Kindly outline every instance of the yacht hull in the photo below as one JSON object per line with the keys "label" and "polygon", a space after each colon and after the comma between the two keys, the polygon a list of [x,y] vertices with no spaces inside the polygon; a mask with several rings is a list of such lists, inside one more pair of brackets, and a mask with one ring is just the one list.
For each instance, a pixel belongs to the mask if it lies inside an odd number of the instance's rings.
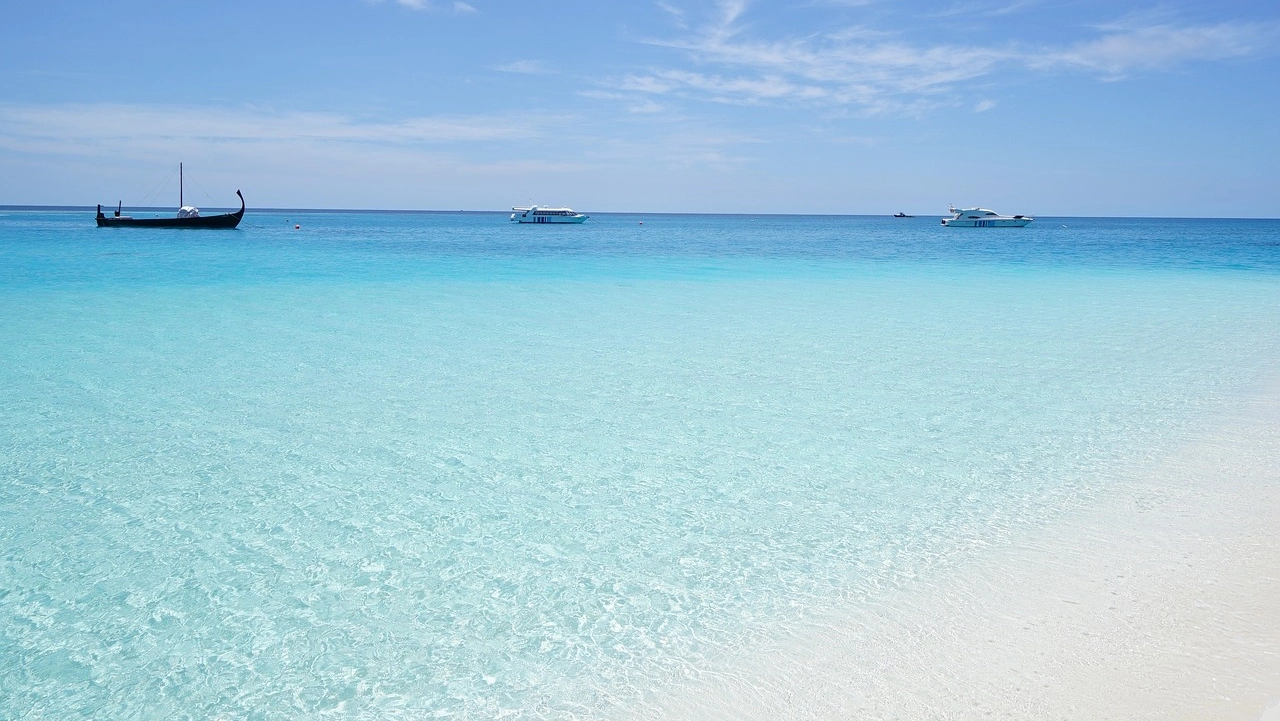
{"label": "yacht hull", "polygon": [[512,221],[520,223],[534,223],[539,224],[548,223],[571,224],[579,224],[584,222],[588,216],[570,217],[540,216],[523,218],[518,216],[510,218]]}
{"label": "yacht hull", "polygon": [[1033,219],[1027,218],[1018,219],[1010,218],[1008,219],[984,219],[978,220],[956,219],[958,220],[946,219],[942,219],[942,225],[950,227],[1023,227],[1031,223]]}

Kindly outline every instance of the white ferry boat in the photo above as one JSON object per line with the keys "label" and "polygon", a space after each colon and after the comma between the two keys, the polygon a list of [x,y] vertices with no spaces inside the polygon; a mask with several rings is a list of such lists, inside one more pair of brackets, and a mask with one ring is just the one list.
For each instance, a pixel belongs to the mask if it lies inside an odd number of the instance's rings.
{"label": "white ferry boat", "polygon": [[941,224],[950,227],[1023,227],[1032,222],[1034,218],[1022,215],[1007,216],[1001,215],[992,210],[981,208],[972,208],[960,210],[950,206],[949,211],[953,217],[942,219]]}
{"label": "white ferry boat", "polygon": [[528,207],[514,207],[509,221],[521,223],[581,223],[588,219],[588,215],[578,213],[571,209],[563,207],[559,208],[540,207],[535,205]]}

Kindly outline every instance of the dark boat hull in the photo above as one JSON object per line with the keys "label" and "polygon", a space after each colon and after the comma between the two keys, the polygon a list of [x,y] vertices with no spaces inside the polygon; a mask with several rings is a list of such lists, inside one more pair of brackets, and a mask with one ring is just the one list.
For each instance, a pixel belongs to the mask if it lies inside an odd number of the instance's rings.
{"label": "dark boat hull", "polygon": [[99,204],[97,212],[96,223],[98,227],[139,227],[162,228],[219,229],[232,229],[237,227],[245,211],[244,199],[239,190],[236,190],[242,205],[240,211],[213,216],[178,218],[148,218],[114,217],[104,215]]}

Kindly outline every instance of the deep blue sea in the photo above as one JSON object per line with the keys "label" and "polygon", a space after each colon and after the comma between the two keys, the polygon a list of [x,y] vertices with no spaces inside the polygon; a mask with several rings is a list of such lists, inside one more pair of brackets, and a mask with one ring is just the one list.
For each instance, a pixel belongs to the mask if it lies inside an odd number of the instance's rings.
{"label": "deep blue sea", "polygon": [[944,229],[935,218],[601,214],[578,226],[515,225],[498,213],[370,213],[250,210],[237,231],[95,228],[91,211],[0,210],[0,718],[224,719],[335,718],[625,718],[651,691],[707,674],[755,648],[896,592],[924,592],[980,549],[1013,543],[1070,510],[1087,508],[1275,378],[1280,350],[1280,220],[1040,219],[1025,229]]}

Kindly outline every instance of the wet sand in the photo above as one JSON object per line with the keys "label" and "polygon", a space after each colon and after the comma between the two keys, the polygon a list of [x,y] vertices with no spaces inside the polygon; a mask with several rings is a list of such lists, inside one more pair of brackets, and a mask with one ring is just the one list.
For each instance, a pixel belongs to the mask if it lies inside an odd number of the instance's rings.
{"label": "wet sand", "polygon": [[752,655],[687,687],[653,696],[641,717],[668,719],[1120,719],[1280,721],[1280,384],[1240,402],[1234,411],[1171,457],[1152,459],[1135,483],[1126,482],[1087,512],[1076,513],[1034,533],[1030,542],[992,550],[947,577],[885,599],[883,603]]}

